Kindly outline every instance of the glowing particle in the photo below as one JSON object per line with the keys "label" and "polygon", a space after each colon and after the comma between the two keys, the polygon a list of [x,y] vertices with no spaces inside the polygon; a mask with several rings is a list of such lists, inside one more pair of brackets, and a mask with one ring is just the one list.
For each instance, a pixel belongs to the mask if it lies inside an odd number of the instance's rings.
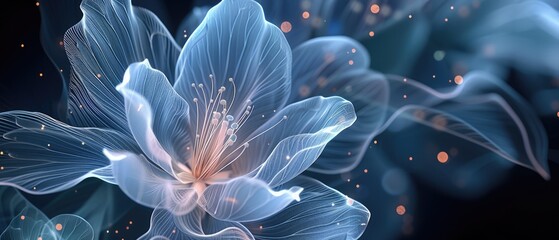
{"label": "glowing particle", "polygon": [[414,160],[413,159],[413,157],[411,156],[407,159],[410,161]]}
{"label": "glowing particle", "polygon": [[454,6],[452,6],[454,5],[450,6],[450,10],[454,10]]}
{"label": "glowing particle", "polygon": [[353,154],[351,152],[347,152],[347,155],[350,156]]}
{"label": "glowing particle", "polygon": [[40,2],[37,1],[35,4],[37,7],[40,6]]}
{"label": "glowing particle", "polygon": [[352,48],[351,51],[352,53],[356,53],[356,49],[354,48]]}
{"label": "glowing particle", "polygon": [[286,160],[290,160],[291,158],[288,154],[286,157]]}
{"label": "glowing particle", "polygon": [[405,206],[403,205],[398,205],[396,208],[396,213],[401,216],[405,214],[406,210]]}
{"label": "glowing particle", "polygon": [[364,173],[368,173],[368,169],[364,169],[363,171]]}
{"label": "glowing particle", "polygon": [[460,75],[456,75],[454,78],[454,82],[458,85],[459,85],[463,83],[463,77]]}
{"label": "glowing particle", "polygon": [[61,231],[63,227],[62,224],[59,223],[55,225],[55,229],[58,231]]}
{"label": "glowing particle", "polygon": [[41,130],[44,130],[45,129],[45,125],[41,125]]}
{"label": "glowing particle", "polygon": [[25,46],[22,42],[20,46],[22,48],[24,48]]}
{"label": "glowing particle", "polygon": [[373,142],[375,145],[379,143],[377,142],[379,141],[375,140]]}
{"label": "glowing particle", "polygon": [[291,31],[292,30],[292,26],[290,22],[289,21],[285,21],[281,23],[280,28],[284,33],[287,33]]}
{"label": "glowing particle", "polygon": [[97,78],[101,78],[103,76],[99,73],[96,74]]}
{"label": "glowing particle", "polygon": [[302,14],[303,19],[308,19],[310,17],[310,13],[308,11],[304,11]]}
{"label": "glowing particle", "polygon": [[351,198],[346,196],[346,204],[350,206],[352,206],[354,202],[355,201]]}
{"label": "glowing particle", "polygon": [[0,170],[4,170],[4,167],[2,166],[0,166]]}
{"label": "glowing particle", "polygon": [[559,112],[556,113],[558,114],[556,114],[559,119]]}
{"label": "glowing particle", "polygon": [[132,225],[133,223],[133,221],[129,221],[129,224]]}
{"label": "glowing particle", "polygon": [[349,65],[353,65],[354,63],[354,61],[352,60],[350,60],[348,61]]}
{"label": "glowing particle", "polygon": [[25,220],[26,217],[23,215],[21,215],[20,218],[21,220]]}
{"label": "glowing particle", "polygon": [[37,240],[43,240],[43,238],[42,237],[38,237]]}
{"label": "glowing particle", "polygon": [[262,224],[261,226],[260,224],[259,229],[262,230],[263,228]]}
{"label": "glowing particle", "polygon": [[360,184],[356,184],[355,188],[356,186],[356,188],[360,188]]}
{"label": "glowing particle", "polygon": [[435,79],[436,77],[436,75],[432,75],[432,78]]}
{"label": "glowing particle", "polygon": [[403,97],[405,99],[407,99],[407,95],[404,94]]}
{"label": "glowing particle", "polygon": [[[0,151],[0,155],[4,155],[4,152],[2,151]],[[559,116],[559,113],[558,114]]]}
{"label": "glowing particle", "polygon": [[43,77],[43,73],[39,73],[39,77]]}
{"label": "glowing particle", "polygon": [[449,157],[447,153],[444,151],[442,151],[437,154],[437,160],[441,163],[445,163],[447,162]]}
{"label": "glowing particle", "polygon": [[59,41],[59,45],[62,46],[64,45],[64,42],[63,41]]}
{"label": "glowing particle", "polygon": [[447,22],[448,22],[448,18],[445,18],[444,21]]}
{"label": "glowing particle", "polygon": [[118,234],[120,232],[117,230],[115,230],[115,234]]}
{"label": "glowing particle", "polygon": [[372,4],[370,8],[371,13],[376,14],[378,14],[380,11],[380,6],[377,4]]}
{"label": "glowing particle", "polygon": [[434,52],[433,57],[436,61],[442,61],[445,57],[446,53],[445,52],[441,50],[438,50]]}
{"label": "glowing particle", "polygon": [[412,19],[413,15],[412,17],[412,14],[409,14],[408,17],[410,19]]}
{"label": "glowing particle", "polygon": [[371,37],[374,37],[375,34],[374,31],[370,31],[368,35]]}

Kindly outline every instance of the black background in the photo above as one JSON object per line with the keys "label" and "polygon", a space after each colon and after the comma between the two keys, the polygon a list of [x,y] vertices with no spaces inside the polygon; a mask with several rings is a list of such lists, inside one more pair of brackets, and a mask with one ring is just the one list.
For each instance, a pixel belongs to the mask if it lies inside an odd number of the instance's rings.
{"label": "black background", "polygon": [[[536,239],[559,239],[559,181],[556,176],[559,172],[558,163],[550,162],[552,180],[546,182],[534,172],[518,167],[513,170],[506,182],[480,198],[472,200],[460,200],[437,192],[417,181],[417,214],[413,233],[402,238],[407,239],[464,239],[518,237]],[[41,21],[39,8],[35,6],[35,1],[11,1],[10,6],[6,5],[2,8],[0,24],[1,41],[0,48],[0,111],[19,109],[43,112],[49,114],[56,110],[56,102],[60,94],[61,82],[59,74],[43,51],[39,38]],[[163,21],[173,33],[183,16],[188,13],[192,6],[188,1],[158,10],[166,12]],[[146,231],[148,221],[136,221],[129,232],[118,234],[108,234],[101,237],[109,239],[131,239]],[[559,118],[542,119],[550,136],[550,146],[558,146],[559,142],[557,136],[559,125]],[[150,210],[139,206],[134,206],[134,210],[120,222],[114,225],[121,229],[131,219],[149,218]],[[36,205],[41,206],[54,196],[28,196]],[[79,189],[86,189],[89,185],[99,185],[98,180],[88,180]],[[43,72],[43,78],[38,74]],[[21,43],[26,46],[21,48]]]}

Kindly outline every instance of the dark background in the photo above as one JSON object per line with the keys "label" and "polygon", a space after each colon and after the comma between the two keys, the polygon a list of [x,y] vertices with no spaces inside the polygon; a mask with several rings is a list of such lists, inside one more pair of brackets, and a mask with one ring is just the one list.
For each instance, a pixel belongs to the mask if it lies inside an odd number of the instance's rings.
{"label": "dark background", "polygon": [[[518,237],[529,237],[533,239],[559,239],[559,181],[556,176],[559,172],[558,164],[550,161],[551,181],[545,181],[535,173],[517,166],[504,183],[480,198],[471,200],[461,200],[440,193],[417,181],[416,218],[413,234],[402,237],[406,239],[458,239]],[[43,50],[40,40],[40,12],[34,1],[11,1],[9,6],[5,4],[0,15],[1,33],[0,56],[2,60],[0,67],[0,111],[19,109],[43,112],[51,115],[57,108],[56,104],[61,92],[62,86],[60,76]],[[149,219],[150,210],[136,205],[131,205],[134,209],[115,224],[110,233],[101,236],[106,239],[135,238],[147,230],[147,221],[136,221],[129,231],[116,234],[113,229],[124,229],[132,219]],[[173,33],[179,22],[193,8],[188,0],[183,3],[174,4],[172,8],[163,8],[156,10],[157,16],[167,16],[162,20]],[[550,146],[558,146],[559,118],[542,119],[550,136]],[[27,196],[39,207],[45,205],[57,196]],[[90,179],[76,188],[87,192],[101,183],[97,180]],[[76,205],[81,200],[77,198]],[[162,11],[163,15],[157,12]]]}

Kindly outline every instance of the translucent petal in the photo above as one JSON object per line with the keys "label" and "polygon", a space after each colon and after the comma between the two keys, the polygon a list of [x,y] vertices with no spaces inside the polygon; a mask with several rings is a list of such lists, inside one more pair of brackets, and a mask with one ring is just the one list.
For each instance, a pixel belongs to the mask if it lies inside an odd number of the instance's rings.
{"label": "translucent petal", "polygon": [[70,214],[63,214],[54,217],[50,221],[46,223],[42,231],[41,236],[43,240],[73,239],[80,240],[94,240],[94,233],[93,229],[89,223],[82,218],[76,215]]}
{"label": "translucent petal", "polygon": [[147,60],[143,62],[131,64],[125,73],[123,82],[115,88],[124,96],[127,121],[131,132],[147,157],[170,174],[175,175],[175,171],[179,171],[186,168],[184,163],[190,159],[190,150],[191,142],[189,116],[189,106],[174,90],[167,80],[163,73],[152,68]]}
{"label": "translucent petal", "polygon": [[73,186],[88,177],[97,177],[110,182],[112,176],[103,171],[111,164],[101,152],[103,148],[112,149],[121,149],[138,152],[134,140],[116,131],[93,128],[76,128],[55,120],[44,114],[20,111],[0,113],[0,133],[3,137],[0,141],[0,185],[7,185],[16,187],[28,193],[45,194],[64,190]]}
{"label": "translucent petal", "polygon": [[342,173],[350,170],[359,163],[372,137],[376,135],[385,118],[385,109],[389,96],[388,85],[384,76],[367,70],[370,61],[368,54],[362,45],[346,37],[320,37],[305,42],[293,51],[294,66],[293,73],[294,84],[292,90],[291,101],[298,101],[309,96],[340,96],[351,102],[355,108],[357,119],[353,125],[330,141],[317,161],[309,170],[325,173]]}
{"label": "translucent petal", "polygon": [[[478,196],[487,190],[502,178],[504,173],[511,165],[497,159],[505,159],[534,170],[544,178],[549,179],[547,160],[547,139],[544,129],[531,108],[517,93],[492,76],[481,72],[473,72],[464,76],[463,83],[450,92],[438,92],[414,81],[408,79],[404,82],[402,77],[390,77],[391,93],[393,93],[390,104],[394,111],[385,126],[389,126],[389,132],[379,137],[379,143],[384,142],[384,146],[397,148],[397,150],[387,151],[388,157],[400,162],[402,167],[412,171],[444,190],[462,195]],[[410,156],[428,163],[415,164],[405,160]],[[412,123],[419,123],[430,128],[420,127]],[[425,140],[419,142],[411,140],[418,138]],[[398,137],[404,132],[406,137]],[[405,94],[407,98],[401,98]]]}
{"label": "translucent petal", "polygon": [[355,122],[356,117],[352,104],[340,97],[314,97],[290,105],[280,111],[271,118],[269,122],[259,128],[251,138],[250,145],[245,151],[243,159],[235,162],[232,166],[233,170],[239,173],[247,172],[253,170],[250,174],[274,187],[288,181],[301,173],[314,163],[328,142],[341,132]]}
{"label": "translucent petal", "polygon": [[257,179],[244,177],[239,177],[224,183],[217,183],[209,185],[205,190],[202,197],[199,202],[209,214],[216,218],[221,220],[242,222],[253,221],[267,217],[278,212],[294,200],[299,201],[299,195],[303,189],[299,187],[292,187],[287,190],[274,191],[267,186],[265,182]]}
{"label": "translucent petal", "polygon": [[68,97],[71,67],[63,45],[64,33],[77,22],[81,19],[82,15],[79,9],[80,0],[57,1],[42,1],[39,6],[41,19],[41,28],[40,35],[42,48],[53,64],[55,69],[59,70],[60,78],[62,83],[62,87],[56,115],[50,114],[54,116],[61,116],[60,119],[66,119],[68,112]]}
{"label": "translucent petal", "polygon": [[75,76],[71,78],[70,89],[70,123],[79,126],[93,126],[114,128],[126,132],[127,130],[122,99],[114,88],[121,80],[128,65],[148,58],[156,68],[164,72],[170,79],[174,79],[174,66],[180,49],[158,18],[147,10],[132,7],[130,0],[105,0],[97,1],[85,0],[81,5],[84,16],[80,23],[67,31],[64,43]]}
{"label": "translucent petal", "polygon": [[159,208],[154,210],[151,219],[150,230],[138,239],[145,240],[165,239],[172,240],[187,240],[210,239],[250,240],[254,239],[251,233],[245,227],[238,223],[234,222],[221,221],[213,218],[210,215],[206,214],[204,210],[197,208],[185,215],[181,216],[176,216],[164,209]]}
{"label": "translucent petal", "polygon": [[94,240],[94,233],[90,224],[82,218],[76,215],[70,214],[64,214],[56,216],[49,220],[46,215],[26,200],[20,193],[13,189],[4,187],[0,189],[0,197],[4,206],[10,211],[3,212],[2,218],[7,217],[11,217],[11,222],[6,227],[0,235],[0,239],[5,240],[17,240],[40,239],[48,240],[61,239]]}
{"label": "translucent petal", "polygon": [[220,98],[226,101],[227,114],[233,116],[236,121],[247,109],[248,104],[253,107],[249,117],[244,125],[236,134],[239,141],[245,138],[268,119],[260,115],[270,116],[275,109],[280,110],[286,103],[289,93],[291,81],[291,50],[281,31],[271,24],[265,21],[261,7],[255,2],[248,0],[224,0],[209,11],[204,20],[187,41],[182,51],[177,64],[177,81],[174,88],[189,102],[194,102],[194,98],[198,98],[198,103],[189,105],[199,107],[201,112],[191,111],[192,118],[203,122],[208,112],[204,113],[204,106],[210,105],[212,101],[221,102],[217,96],[219,87],[225,87]]}
{"label": "translucent petal", "polygon": [[[556,43],[559,39],[559,12],[551,5],[543,1],[505,1],[501,0],[481,3],[479,10],[473,10],[472,14],[480,23],[468,25],[463,38],[459,39],[470,46],[476,53],[489,59],[496,60],[505,64],[510,64],[519,69],[550,74],[559,74],[559,67],[555,63],[559,48]],[[520,44],[529,47],[519,48]]]}
{"label": "translucent petal", "polygon": [[256,239],[358,239],[366,228],[369,221],[370,215],[369,211],[360,203],[321,183],[313,179],[301,176],[288,183],[284,187],[288,187],[293,185],[302,187],[305,189],[300,195],[301,201],[294,202],[278,213],[268,218],[253,222],[243,224],[252,232]]}
{"label": "translucent petal", "polygon": [[119,187],[132,199],[141,204],[152,208],[161,207],[169,210],[174,214],[179,215],[186,214],[196,207],[197,195],[190,184],[183,184],[164,171],[153,165],[146,159],[142,156],[127,152],[117,152],[106,150],[102,151],[111,161],[114,176]]}

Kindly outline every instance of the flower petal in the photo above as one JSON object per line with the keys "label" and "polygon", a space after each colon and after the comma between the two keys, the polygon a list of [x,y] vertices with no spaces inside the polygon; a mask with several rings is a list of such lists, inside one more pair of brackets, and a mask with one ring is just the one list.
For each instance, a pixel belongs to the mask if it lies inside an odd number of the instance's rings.
{"label": "flower petal", "polygon": [[240,177],[224,183],[217,183],[209,185],[203,193],[203,197],[199,200],[199,204],[211,215],[216,218],[221,220],[242,222],[253,221],[267,217],[276,213],[292,202],[294,200],[299,201],[299,195],[303,189],[299,187],[292,187],[288,190],[275,191],[269,188],[266,183],[258,179],[244,177]]}
{"label": "flower petal", "polygon": [[125,110],[130,131],[148,158],[169,173],[175,176],[175,171],[186,170],[185,165],[191,154],[191,142],[189,116],[189,106],[174,90],[163,73],[152,68],[147,60],[143,62],[131,64],[125,73],[123,82],[116,87],[125,99]]}
{"label": "flower petal", "polygon": [[126,132],[127,130],[122,99],[113,87],[120,82],[128,65],[146,59],[150,59],[154,66],[164,72],[170,79],[174,79],[174,66],[179,52],[179,48],[167,30],[157,17],[147,10],[132,7],[130,0],[104,0],[98,1],[86,0],[80,5],[85,17],[65,34],[65,45],[68,57],[72,66],[73,75],[70,85],[70,112],[69,119],[71,123],[77,126],[93,126],[113,128]]}
{"label": "flower petal", "polygon": [[238,223],[217,220],[205,213],[203,209],[197,208],[184,216],[177,216],[162,208],[156,208],[151,217],[150,229],[138,239],[146,240],[148,239],[152,240],[157,239],[182,240],[214,239],[249,240],[254,239],[251,233],[242,225]]}
{"label": "flower petal", "polygon": [[359,163],[372,137],[378,134],[380,126],[385,122],[385,110],[389,96],[388,85],[383,75],[366,70],[370,62],[368,54],[362,45],[351,39],[344,37],[319,37],[304,43],[293,50],[294,63],[293,76],[295,83],[292,89],[291,101],[298,101],[309,96],[331,96],[336,95],[344,98],[353,103],[356,110],[357,120],[353,125],[330,141],[319,158],[309,170],[323,173],[340,173],[349,171]]}
{"label": "flower petal", "polygon": [[0,185],[14,186],[28,193],[45,194],[65,190],[77,184],[87,177],[97,177],[112,183],[112,176],[106,172],[106,168],[110,166],[110,162],[101,154],[102,148],[115,149],[122,149],[136,152],[140,150],[136,146],[134,140],[116,131],[93,128],[76,128],[55,120],[44,114],[20,111],[0,113],[0,133],[3,137],[0,141]]}
{"label": "flower petal", "polygon": [[[200,112],[191,110],[192,118],[204,122],[207,114],[215,110],[204,110],[205,106],[225,100],[228,114],[238,120],[245,111],[248,105],[252,106],[252,111],[242,129],[237,134],[239,141],[251,134],[254,129],[264,123],[267,119],[259,116],[272,114],[273,110],[280,109],[285,105],[289,94],[291,79],[291,50],[282,33],[276,27],[265,21],[261,7],[256,2],[249,0],[224,0],[210,10],[204,20],[187,41],[182,51],[177,64],[175,89],[189,102],[194,102],[194,98],[198,98],[198,104],[191,103],[200,107]],[[224,90],[218,97],[218,89],[223,86]]]}
{"label": "flower petal", "polygon": [[47,222],[42,230],[41,239],[46,240],[70,239],[83,240],[94,240],[94,231],[91,225],[85,220],[79,216],[72,214],[62,214],[57,216],[56,216]]}
{"label": "flower petal", "polygon": [[196,207],[197,195],[194,189],[189,185],[181,183],[166,172],[153,165],[146,159],[142,156],[127,152],[116,152],[104,149],[103,152],[111,161],[112,168],[114,177],[119,187],[133,200],[141,204],[152,208],[161,207],[169,210],[174,214],[179,215],[186,214]]}
{"label": "flower petal", "polygon": [[321,183],[313,179],[301,176],[288,183],[286,187],[293,185],[300,186],[306,189],[300,195],[301,201],[294,202],[278,213],[268,218],[257,221],[243,224],[253,233],[256,239],[283,239],[287,238],[294,239],[358,239],[366,228],[370,217],[370,212],[360,203]]}
{"label": "flower petal", "polygon": [[49,220],[46,215],[25,199],[20,193],[13,189],[9,188],[2,188],[0,191],[0,198],[3,204],[2,207],[6,207],[10,211],[3,211],[2,220],[10,216],[11,222],[6,226],[0,226],[5,228],[0,235],[0,239],[12,239],[16,240],[39,239],[49,240],[60,239],[94,240],[94,232],[90,224],[85,220],[77,215],[69,214],[64,214],[56,216]]}
{"label": "flower petal", "polygon": [[[400,163],[402,167],[422,177],[441,189],[462,196],[478,196],[494,186],[504,175],[511,165],[498,159],[505,159],[534,170],[544,178],[549,179],[547,160],[547,138],[542,125],[530,106],[515,92],[493,76],[480,72],[472,72],[464,76],[463,83],[450,92],[438,92],[412,80],[402,81],[401,77],[390,77],[391,91],[394,95],[390,104],[393,109],[391,116],[383,128],[389,126],[388,131],[379,136],[379,141],[385,148],[398,147],[394,150],[387,151],[388,157]],[[411,156],[419,161],[424,160],[419,165],[407,160]],[[425,141],[411,141],[419,137]],[[400,137],[403,132],[407,133],[405,138]],[[429,128],[421,127],[413,123],[418,123]],[[403,94],[407,95],[406,99],[401,98]]]}
{"label": "flower petal", "polygon": [[271,118],[269,122],[259,128],[251,138],[250,144],[257,147],[247,146],[242,160],[235,161],[232,165],[232,170],[240,174],[252,171],[249,175],[258,178],[274,187],[288,181],[301,173],[314,163],[328,142],[354,122],[356,118],[352,104],[340,97],[315,97],[289,105],[280,111]]}

